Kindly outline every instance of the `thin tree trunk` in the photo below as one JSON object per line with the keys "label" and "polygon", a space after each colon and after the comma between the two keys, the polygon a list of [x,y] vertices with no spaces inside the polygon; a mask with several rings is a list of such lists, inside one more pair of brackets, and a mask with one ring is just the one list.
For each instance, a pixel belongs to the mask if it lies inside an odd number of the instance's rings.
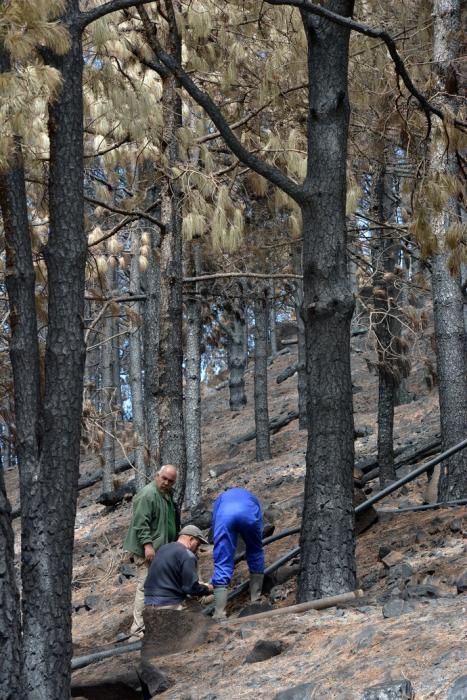
{"label": "thin tree trunk", "polygon": [[[460,270],[450,271],[448,264],[450,252],[445,243],[445,234],[450,224],[460,220],[456,202],[451,196],[447,204],[440,212],[432,211],[431,226],[438,243],[438,251],[432,258],[432,287],[437,363],[439,382],[439,395],[442,441],[443,450],[464,439],[467,422],[467,375],[465,347],[465,335]],[[433,6],[434,24],[433,68],[436,91],[442,106],[449,112],[457,110],[456,98],[460,85],[461,78],[457,64],[460,56],[461,26],[459,0],[434,0]],[[439,488],[439,500],[453,500],[467,496],[467,451],[463,450],[452,457],[441,467],[444,471]],[[444,176],[455,177],[459,174],[455,153],[451,152],[445,138],[444,126],[437,126],[433,133],[430,151],[430,167],[433,180]]]}
{"label": "thin tree trunk", "polygon": [[[385,272],[395,274],[394,246],[393,241],[387,238],[387,232],[380,229],[375,241],[374,264],[375,271],[373,285],[374,292],[373,328],[377,343],[378,367],[378,436],[377,441],[380,487],[384,487],[388,481],[397,479],[394,463],[393,438],[395,394],[399,379],[396,352],[396,328],[394,294],[394,285],[387,281]],[[377,154],[379,161],[373,173],[372,186],[372,217],[377,221],[384,223],[391,220],[393,211],[391,196],[392,184],[386,170],[386,153],[382,144],[378,143]]]}
{"label": "thin tree trunk", "polygon": [[254,380],[255,415],[256,439],[256,461],[260,462],[271,458],[268,403],[267,384],[268,317],[268,309],[267,288],[259,289],[255,299],[255,357]]}
{"label": "thin tree trunk", "polygon": [[[302,204],[303,246],[304,312],[306,331],[310,408],[304,507],[301,534],[301,557],[298,588],[298,602],[354,590],[356,573],[355,558],[353,495],[354,432],[350,364],[350,324],[354,308],[353,297],[349,286],[346,254],[347,240],[345,216],[347,139],[349,115],[347,76],[349,31],[325,20],[308,15],[304,10],[302,15],[308,40],[309,105],[308,138],[308,160],[304,199]],[[350,0],[331,0],[327,5],[328,9],[347,17],[352,16],[353,4]]]}
{"label": "thin tree trunk", "polygon": [[150,237],[150,256],[148,262],[148,267],[145,275],[146,289],[146,300],[143,307],[144,319],[144,332],[143,336],[144,350],[144,403],[146,426],[146,439],[149,455],[148,477],[152,478],[160,465],[159,417],[158,400],[158,392],[159,378],[158,371],[160,326],[159,325],[160,293],[160,267],[159,252],[160,238],[158,233],[153,230]]}
{"label": "thin tree trunk", "polygon": [[[115,388],[113,382],[114,378],[113,363],[114,356],[112,338],[114,331],[114,318],[109,308],[103,322],[103,336],[101,374],[102,394],[102,424],[104,431],[104,441],[102,450],[103,464],[102,493],[113,491],[113,477],[115,465],[115,437],[114,392]],[[108,293],[112,291],[113,270],[108,270],[106,277]]]}
{"label": "thin tree trunk", "polygon": [[[298,399],[299,421],[299,429],[304,430],[308,429],[308,386],[307,363],[307,352],[306,345],[305,324],[303,314],[303,282],[297,279],[293,295],[297,325],[297,383]],[[292,245],[292,265],[295,274],[302,274],[302,245],[297,242]]]}
{"label": "thin tree trunk", "polygon": [[233,317],[228,329],[228,357],[229,379],[229,405],[231,411],[239,411],[246,405],[247,401],[245,390],[245,382],[244,375],[246,367],[245,336],[245,318],[242,305],[240,302],[233,312]]}
{"label": "thin tree trunk", "polygon": [[277,344],[276,321],[275,296],[274,284],[271,282],[270,291],[269,318],[269,340],[270,354],[273,358],[277,353]]}
{"label": "thin tree trunk", "polygon": [[[198,293],[198,285],[196,284],[191,298],[189,291],[186,301],[186,334],[185,389],[185,425],[187,456],[187,472],[186,503],[189,508],[193,508],[199,501],[201,496],[202,455],[201,450],[201,403],[200,382],[201,360],[201,305]],[[201,257],[202,253],[200,237],[196,237],[191,241],[190,260],[190,275],[197,276],[202,273]]]}
{"label": "thin tree trunk", "polygon": [[2,468],[0,465],[0,631],[0,657],[2,661],[0,665],[0,687],[4,700],[16,700],[19,696],[20,656],[20,627],[19,596],[16,584],[14,558],[14,536],[11,518],[11,507],[6,494]]}
{"label": "thin tree trunk", "polygon": [[[132,418],[134,438],[134,455],[135,477],[137,489],[141,489],[147,483],[147,479],[144,455],[144,437],[145,433],[143,403],[141,353],[141,318],[136,320],[131,315],[131,325],[129,337],[129,381],[131,389],[132,405]],[[131,250],[132,254],[130,270],[130,283],[129,287],[130,293],[135,295],[140,294],[140,272],[139,261],[140,231],[134,226],[131,236]],[[139,302],[133,302],[133,313],[140,314]]]}
{"label": "thin tree trunk", "polygon": [[[162,464],[174,464],[178,467],[177,498],[179,505],[183,502],[186,483],[186,454],[183,409],[183,380],[182,371],[183,355],[182,332],[182,259],[181,195],[177,180],[166,176],[161,189],[161,218],[165,228],[161,244],[161,281],[159,390],[160,448]],[[177,132],[182,125],[181,101],[176,80],[169,74],[162,78],[163,133],[161,143],[161,156],[169,173],[178,161]],[[171,3],[166,1],[165,5],[169,24],[168,42],[172,54],[181,61],[181,44]]]}

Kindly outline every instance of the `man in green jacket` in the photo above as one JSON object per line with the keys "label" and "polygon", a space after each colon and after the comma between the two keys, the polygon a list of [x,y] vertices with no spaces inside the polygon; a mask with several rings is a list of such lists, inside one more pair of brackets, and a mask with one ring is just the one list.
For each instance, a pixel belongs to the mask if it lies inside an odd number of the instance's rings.
{"label": "man in green jacket", "polygon": [[156,474],[154,480],[141,489],[134,497],[132,519],[124,544],[124,550],[131,552],[131,558],[137,566],[137,587],[135,596],[131,634],[132,639],[138,639],[142,637],[144,632],[144,624],[142,614],[144,603],[144,583],[149,566],[160,546],[176,540],[180,524],[178,512],[173,497],[173,490],[177,477],[177,469],[174,465],[168,464],[162,466]]}

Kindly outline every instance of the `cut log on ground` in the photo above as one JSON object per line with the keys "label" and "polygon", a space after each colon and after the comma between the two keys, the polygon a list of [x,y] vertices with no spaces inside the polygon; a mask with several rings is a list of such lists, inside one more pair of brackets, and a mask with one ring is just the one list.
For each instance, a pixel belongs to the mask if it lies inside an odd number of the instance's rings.
{"label": "cut log on ground", "polygon": [[[291,411],[286,414],[278,416],[269,420],[269,431],[273,434],[279,431],[280,429],[299,417],[298,411]],[[253,430],[238,437],[231,440],[230,445],[231,448],[235,446],[252,440],[256,438],[256,430]]]}
{"label": "cut log on ground", "polygon": [[[420,445],[402,447],[395,451],[397,455],[394,461],[396,470],[414,463],[420,460],[437,453],[441,448],[441,439],[438,437],[428,442]],[[364,484],[373,479],[378,477],[379,471],[377,457],[366,463],[357,463],[356,467],[360,469],[364,474],[362,482]]]}
{"label": "cut log on ground", "polygon": [[276,378],[276,383],[279,384],[283,382],[295,374],[298,370],[298,363],[293,364],[295,365],[290,366],[285,369],[280,373],[278,375]]}
{"label": "cut log on ground", "polygon": [[[103,469],[99,469],[84,475],[79,479],[78,486],[78,491],[79,491],[92,486],[102,480],[103,476]],[[127,459],[123,459],[115,464],[114,474],[118,474],[133,468],[133,464]],[[20,516],[20,504],[17,504],[12,510],[12,520]]]}
{"label": "cut log on ground", "polygon": [[359,589],[355,591],[334,596],[315,600],[290,606],[279,608],[249,616],[238,618],[229,618],[224,625],[228,626],[236,624],[242,624],[253,621],[266,619],[271,617],[288,614],[295,614],[305,612],[309,610],[319,610],[335,606],[352,601],[364,595],[363,591]]}

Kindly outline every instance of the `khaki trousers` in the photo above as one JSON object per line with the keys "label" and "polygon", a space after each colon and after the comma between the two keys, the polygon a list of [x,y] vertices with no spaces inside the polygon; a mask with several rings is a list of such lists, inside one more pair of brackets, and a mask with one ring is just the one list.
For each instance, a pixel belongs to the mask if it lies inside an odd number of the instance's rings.
{"label": "khaki trousers", "polygon": [[132,553],[131,558],[136,565],[137,569],[136,581],[137,585],[135,595],[133,611],[133,623],[130,631],[133,636],[141,636],[144,631],[144,623],[142,614],[144,606],[144,583],[147,576],[149,564],[144,557],[140,557]]}

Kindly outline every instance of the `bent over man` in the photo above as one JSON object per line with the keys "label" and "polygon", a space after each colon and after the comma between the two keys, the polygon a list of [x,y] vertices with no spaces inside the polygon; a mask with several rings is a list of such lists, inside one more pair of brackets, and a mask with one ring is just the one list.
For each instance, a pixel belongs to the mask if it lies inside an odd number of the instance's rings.
{"label": "bent over man", "polygon": [[213,589],[212,585],[199,582],[198,575],[196,553],[201,543],[208,543],[197,526],[193,525],[187,525],[181,530],[177,541],[160,547],[150,566],[144,586],[144,599],[145,605],[155,605],[161,607],[181,605],[187,596],[198,597],[209,595]]}
{"label": "bent over man", "polygon": [[227,587],[233,577],[235,552],[237,543],[237,536],[241,534],[246,546],[246,558],[250,575],[250,597],[252,602],[258,601],[261,595],[264,575],[264,552],[262,543],[263,521],[261,506],[256,496],[245,489],[239,488],[233,488],[227,490],[216,499],[213,506],[213,535],[214,547],[213,551],[214,569],[213,580],[215,605],[214,618],[221,619],[226,616],[225,610],[228,592]]}
{"label": "bent over man", "polygon": [[161,467],[154,479],[137,493],[133,500],[133,510],[132,519],[124,545],[124,549],[130,552],[138,569],[131,635],[134,639],[143,637],[144,627],[142,613],[144,605],[144,583],[149,565],[154,558],[157,551],[161,546],[176,540],[180,524],[178,512],[173,497],[173,488],[176,482],[177,470],[174,465],[169,464]]}

